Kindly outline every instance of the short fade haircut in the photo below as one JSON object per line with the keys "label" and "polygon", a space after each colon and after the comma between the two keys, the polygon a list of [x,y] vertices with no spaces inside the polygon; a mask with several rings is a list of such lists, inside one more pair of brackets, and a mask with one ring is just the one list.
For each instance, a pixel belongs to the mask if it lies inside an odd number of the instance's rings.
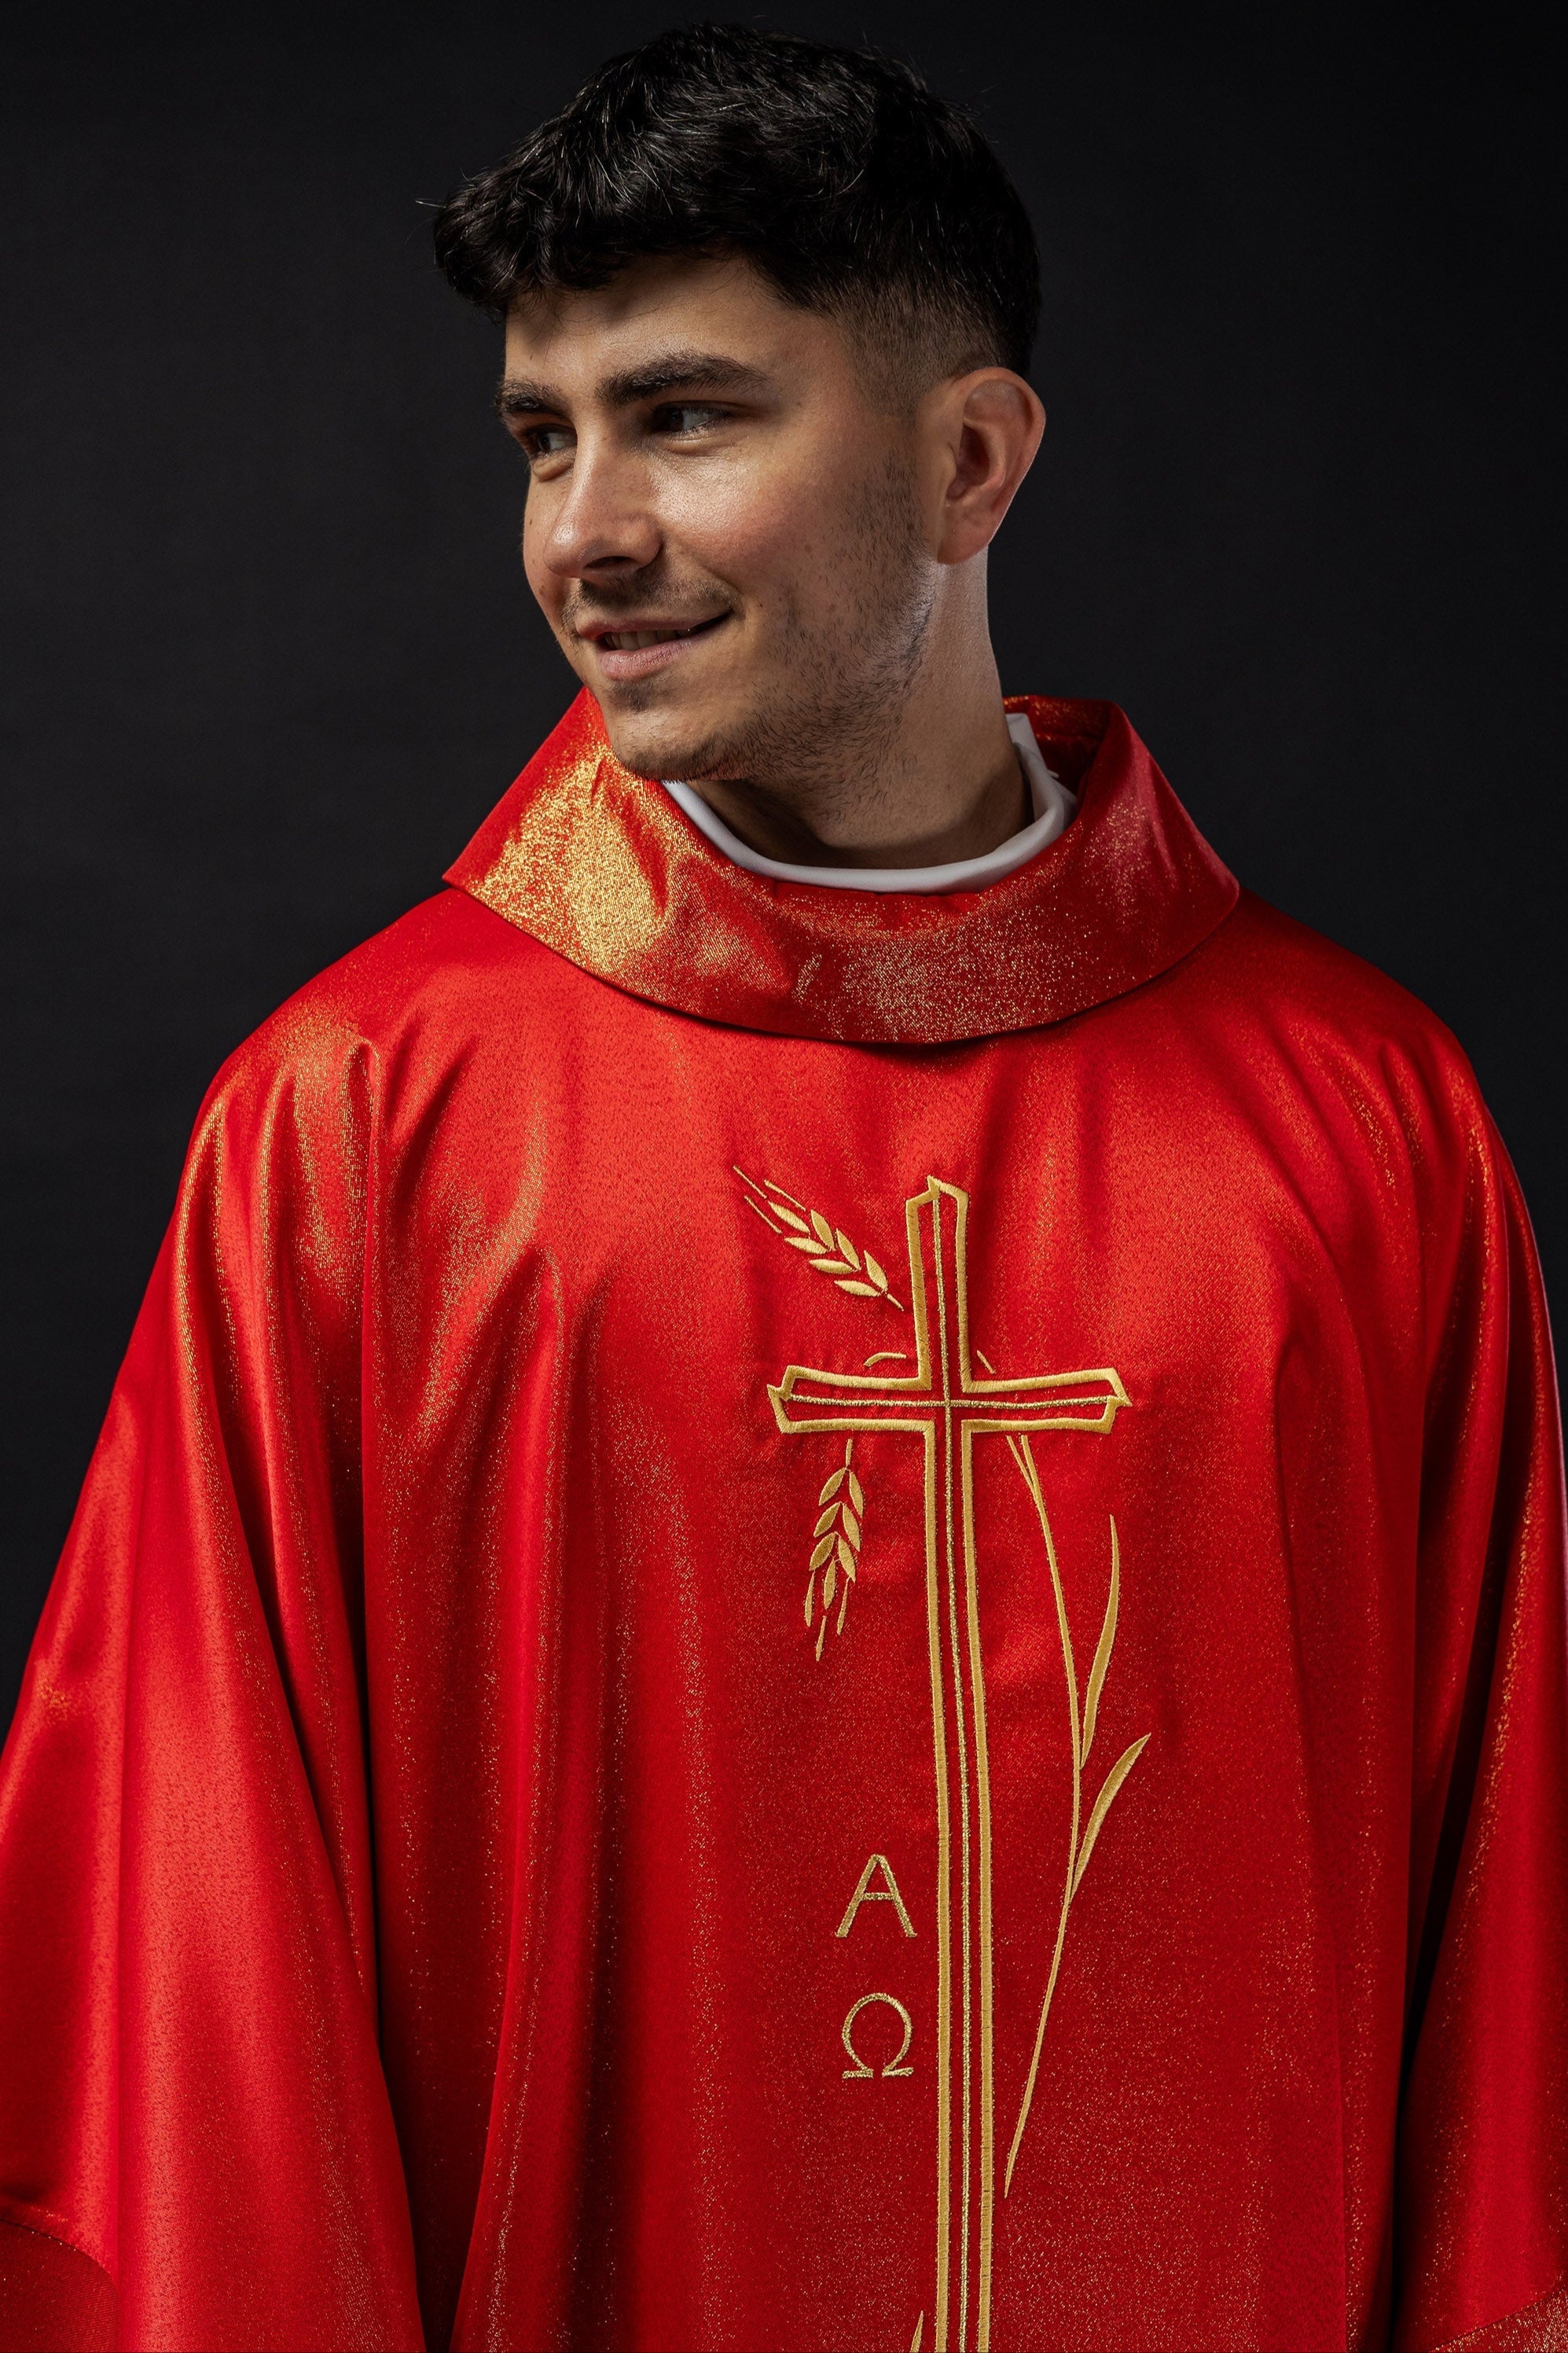
{"label": "short fade haircut", "polygon": [[918,371],[927,383],[986,364],[1027,372],[1040,309],[1038,259],[1029,218],[1014,185],[971,117],[931,93],[904,65],[872,53],[726,24],[674,28],[600,67],[568,105],[500,164],[463,185],[437,215],[437,260],[458,293],[500,318],[520,296],[602,287],[639,257],[742,256],[787,303],[835,315],[879,350],[899,346],[903,377]]}

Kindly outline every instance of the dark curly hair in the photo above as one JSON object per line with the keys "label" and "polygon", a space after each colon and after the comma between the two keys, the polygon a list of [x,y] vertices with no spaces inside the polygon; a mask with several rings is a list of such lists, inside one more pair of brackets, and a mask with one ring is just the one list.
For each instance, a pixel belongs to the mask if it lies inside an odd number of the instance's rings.
{"label": "dark curly hair", "polygon": [[705,24],[670,30],[601,67],[567,106],[500,164],[463,185],[440,210],[434,227],[437,261],[458,293],[499,317],[521,293],[601,287],[637,257],[681,253],[744,255],[785,301],[894,334],[934,375],[990,363],[1027,370],[1040,307],[1037,252],[1027,216],[1012,182],[970,116],[930,92],[903,65],[868,52],[729,25]]}

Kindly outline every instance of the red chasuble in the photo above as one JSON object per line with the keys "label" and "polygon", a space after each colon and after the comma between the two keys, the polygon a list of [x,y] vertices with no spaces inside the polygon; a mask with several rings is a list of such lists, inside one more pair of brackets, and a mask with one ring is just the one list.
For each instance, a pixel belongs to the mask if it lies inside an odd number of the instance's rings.
{"label": "red chasuble", "polygon": [[0,1791],[2,2342],[127,2348],[1089,2348],[1563,2347],[1568,2330],[1568,1908],[1563,1495],[1550,1345],[1527,1224],[1506,1158],[1453,1039],[1392,983],[1237,890],[1114,709],[1022,703],[1082,813],[1054,847],[983,894],[900,898],[773,883],[727,863],[658,788],[619,767],[582,699],[432,900],[309,987],[239,1051],[216,1084],[32,1661]]}

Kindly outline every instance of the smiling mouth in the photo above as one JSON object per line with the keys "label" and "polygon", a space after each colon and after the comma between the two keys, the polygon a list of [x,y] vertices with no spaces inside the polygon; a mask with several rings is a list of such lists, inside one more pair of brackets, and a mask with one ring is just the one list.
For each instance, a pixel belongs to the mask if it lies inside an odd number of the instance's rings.
{"label": "smiling mouth", "polygon": [[681,639],[689,639],[711,631],[729,617],[721,613],[702,621],[686,626],[603,633],[596,638],[597,646],[604,651],[631,651]]}

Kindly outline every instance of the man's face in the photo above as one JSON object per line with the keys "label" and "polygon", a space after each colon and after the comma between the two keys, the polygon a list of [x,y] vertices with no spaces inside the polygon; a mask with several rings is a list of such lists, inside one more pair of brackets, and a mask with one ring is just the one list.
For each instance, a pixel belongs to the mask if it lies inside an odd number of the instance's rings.
{"label": "man's face", "polygon": [[528,579],[574,670],[600,702],[615,754],[635,772],[690,779],[773,778],[837,763],[912,670],[932,600],[937,565],[921,524],[916,419],[875,401],[865,355],[835,320],[784,303],[743,260],[641,260],[603,290],[558,294],[519,303],[509,322],[500,412],[531,467],[522,548]]}

